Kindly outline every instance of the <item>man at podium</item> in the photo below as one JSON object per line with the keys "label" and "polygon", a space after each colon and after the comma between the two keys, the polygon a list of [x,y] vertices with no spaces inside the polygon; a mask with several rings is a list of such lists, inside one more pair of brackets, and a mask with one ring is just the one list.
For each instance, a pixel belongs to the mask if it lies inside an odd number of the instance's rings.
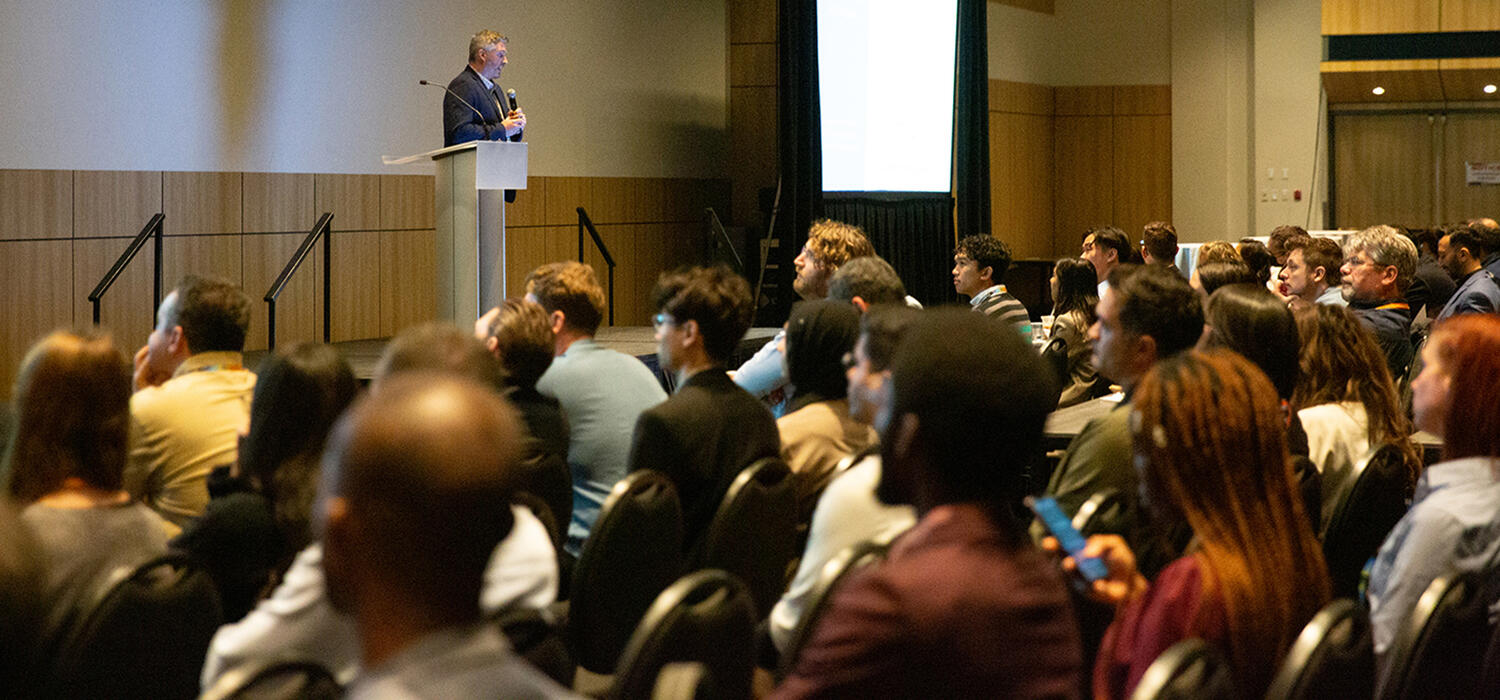
{"label": "man at podium", "polygon": [[510,109],[506,95],[495,82],[507,62],[507,39],[494,31],[484,30],[473,36],[469,44],[468,63],[462,72],[449,83],[443,104],[444,124],[444,147],[479,140],[519,140],[526,123],[525,114],[519,109]]}

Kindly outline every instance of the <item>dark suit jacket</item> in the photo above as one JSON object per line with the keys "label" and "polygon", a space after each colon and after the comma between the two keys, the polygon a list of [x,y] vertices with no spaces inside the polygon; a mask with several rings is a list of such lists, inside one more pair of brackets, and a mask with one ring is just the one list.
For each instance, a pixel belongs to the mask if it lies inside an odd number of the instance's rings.
{"label": "dark suit jacket", "polygon": [[684,544],[691,552],[706,533],[708,525],[734,478],[756,459],[779,456],[780,438],[774,418],[764,404],[734,383],[720,367],[693,374],[668,400],[643,412],[636,423],[628,470],[653,469],[670,476],[680,496],[685,516]]}
{"label": "dark suit jacket", "polygon": [[[505,131],[501,124],[507,111],[500,106],[504,93],[497,84],[494,92],[486,89],[482,78],[470,67],[466,66],[462,72],[449,83],[448,88],[451,93],[445,93],[443,104],[444,124],[444,147],[479,140],[505,140]],[[456,93],[465,102],[460,102],[452,93]]]}

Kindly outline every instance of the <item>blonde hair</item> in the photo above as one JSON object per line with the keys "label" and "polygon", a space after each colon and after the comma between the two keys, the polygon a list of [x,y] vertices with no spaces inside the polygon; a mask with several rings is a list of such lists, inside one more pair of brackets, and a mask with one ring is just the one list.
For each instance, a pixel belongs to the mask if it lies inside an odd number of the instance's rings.
{"label": "blonde hair", "polygon": [[875,255],[874,248],[864,231],[858,226],[829,219],[821,219],[814,222],[809,229],[806,247],[821,265],[835,269],[855,258]]}
{"label": "blonde hair", "polygon": [[566,261],[546,264],[535,269],[527,278],[525,285],[526,293],[531,295],[548,314],[557,311],[563,312],[565,326],[593,335],[604,318],[606,306],[605,294],[592,267],[578,262]]}

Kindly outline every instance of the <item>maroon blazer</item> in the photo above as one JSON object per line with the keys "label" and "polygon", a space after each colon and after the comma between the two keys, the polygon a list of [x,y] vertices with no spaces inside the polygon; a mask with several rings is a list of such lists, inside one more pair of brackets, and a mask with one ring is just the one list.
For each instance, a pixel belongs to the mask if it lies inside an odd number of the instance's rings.
{"label": "maroon blazer", "polygon": [[946,505],[930,511],[893,545],[886,562],[853,575],[835,594],[829,609],[797,659],[793,672],[773,694],[774,698],[829,697],[937,697],[1072,698],[1078,695],[1083,664],[1080,639],[1062,574],[1055,561],[1029,543],[1010,544],[978,505]]}
{"label": "maroon blazer", "polygon": [[1127,604],[1119,613],[1106,634],[1096,661],[1093,684],[1095,698],[1126,698],[1131,694],[1152,662],[1163,652],[1177,642],[1191,638],[1201,638],[1222,650],[1227,648],[1227,621],[1221,599],[1205,592],[1200,568],[1196,557],[1189,555],[1176,560],[1162,570],[1145,594]]}

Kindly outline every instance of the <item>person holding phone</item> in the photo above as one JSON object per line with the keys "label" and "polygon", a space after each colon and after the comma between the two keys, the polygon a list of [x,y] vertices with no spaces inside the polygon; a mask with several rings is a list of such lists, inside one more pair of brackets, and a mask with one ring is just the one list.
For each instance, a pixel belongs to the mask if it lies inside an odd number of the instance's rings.
{"label": "person holding phone", "polygon": [[[1261,370],[1235,352],[1219,349],[1186,353],[1157,364],[1137,387],[1130,421],[1133,450],[1141,478],[1141,498],[1153,517],[1184,519],[1196,535],[1186,554],[1171,563],[1150,583],[1138,570],[1134,553],[1120,536],[1104,535],[1090,537],[1081,555],[1103,559],[1108,574],[1088,585],[1090,598],[1116,606],[1115,618],[1102,644],[1094,669],[1094,697],[1127,698],[1155,658],[1177,641],[1197,637],[1217,646],[1231,663],[1237,687],[1249,698],[1264,692],[1278,663],[1305,624],[1330,599],[1330,583],[1320,548],[1304,511],[1290,467],[1277,392]],[[1077,564],[1068,556],[1063,567],[1077,572]],[[1050,538],[1044,545],[1055,550],[1059,544]]]}

